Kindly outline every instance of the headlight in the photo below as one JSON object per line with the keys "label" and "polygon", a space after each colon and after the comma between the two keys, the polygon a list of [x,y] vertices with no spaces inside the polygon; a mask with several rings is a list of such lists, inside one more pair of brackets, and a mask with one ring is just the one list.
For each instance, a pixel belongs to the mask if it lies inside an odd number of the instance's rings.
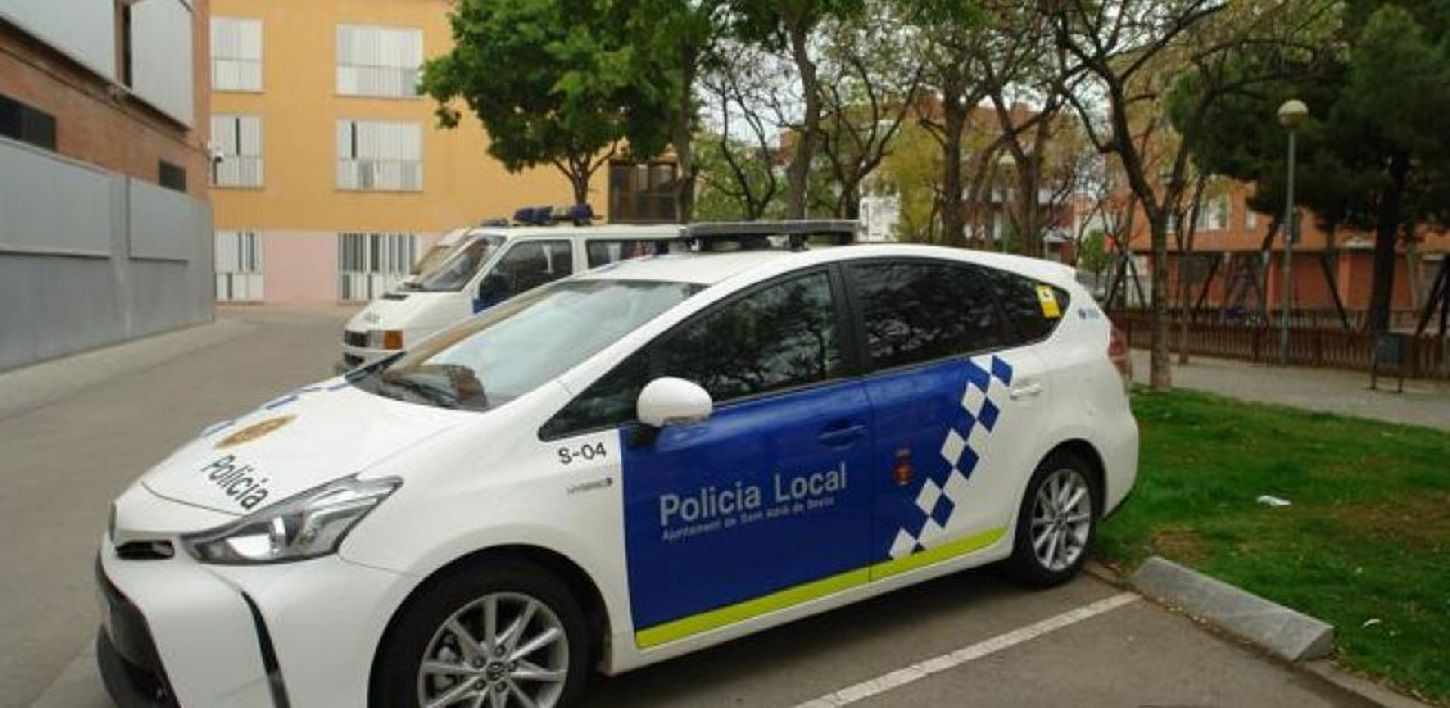
{"label": "headlight", "polygon": [[403,348],[403,332],[400,330],[368,330],[368,343],[369,347],[374,349],[395,350],[399,350]]}
{"label": "headlight", "polygon": [[364,481],[349,477],[301,493],[231,524],[199,533],[182,536],[181,541],[189,553],[202,562],[224,564],[260,564],[308,559],[333,554],[351,528],[401,484],[401,479],[391,478]]}

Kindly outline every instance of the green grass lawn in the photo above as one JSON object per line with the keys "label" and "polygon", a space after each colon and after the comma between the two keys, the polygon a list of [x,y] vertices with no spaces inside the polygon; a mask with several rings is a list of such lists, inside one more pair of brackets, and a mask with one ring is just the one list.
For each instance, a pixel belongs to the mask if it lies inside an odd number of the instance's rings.
{"label": "green grass lawn", "polygon": [[[1341,665],[1387,680],[1437,702],[1450,702],[1450,433],[1243,402],[1187,391],[1156,393],[1141,391],[1134,394],[1134,408],[1141,427],[1140,476],[1132,498],[1101,527],[1099,553],[1126,572],[1149,555],[1159,554],[1334,624]],[[1263,494],[1289,499],[1293,506],[1274,508],[1255,502]]]}

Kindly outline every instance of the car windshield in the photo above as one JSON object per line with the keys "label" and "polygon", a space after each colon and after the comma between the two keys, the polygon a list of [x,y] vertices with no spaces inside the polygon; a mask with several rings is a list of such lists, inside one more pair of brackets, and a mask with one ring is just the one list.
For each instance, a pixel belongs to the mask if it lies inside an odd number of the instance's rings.
{"label": "car windshield", "polygon": [[562,281],[525,293],[430,338],[391,363],[356,381],[358,387],[374,394],[438,406],[483,411],[506,403],[557,377],[622,336],[697,293],[703,286],[689,283],[587,279]]}
{"label": "car windshield", "polygon": [[[430,247],[413,265],[409,271],[410,275],[416,276],[432,271],[449,255],[456,250],[463,238],[466,228],[447,233]],[[450,242],[449,239],[457,239]]]}
{"label": "car windshield", "polygon": [[467,238],[455,245],[435,266],[420,271],[420,275],[408,287],[412,290],[442,292],[458,291],[466,285],[488,259],[504,242],[505,238],[495,235],[479,235]]}

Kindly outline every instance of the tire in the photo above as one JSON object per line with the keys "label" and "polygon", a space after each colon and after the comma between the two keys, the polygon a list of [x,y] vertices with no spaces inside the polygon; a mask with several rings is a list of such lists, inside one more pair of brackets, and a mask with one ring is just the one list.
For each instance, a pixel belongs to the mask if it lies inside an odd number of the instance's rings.
{"label": "tire", "polygon": [[[1091,467],[1076,454],[1060,451],[1051,454],[1040,463],[1029,481],[1018,511],[1012,554],[1003,567],[1010,578],[1028,587],[1043,588],[1059,585],[1073,578],[1080,570],[1093,545],[1100,516],[1102,496]],[[1060,494],[1073,502],[1064,512],[1060,504],[1054,509],[1054,497]],[[1067,487],[1071,488],[1071,493],[1061,492]]]}
{"label": "tire", "polygon": [[[453,693],[457,701],[446,705],[469,706],[482,694],[486,707],[526,705],[514,691],[522,692],[541,708],[566,708],[577,704],[591,669],[591,640],[587,619],[578,601],[560,579],[538,564],[520,559],[494,559],[472,563],[434,579],[400,611],[380,648],[371,683],[370,704],[376,708],[423,708]],[[491,605],[494,619],[493,641],[488,640],[485,617]],[[471,652],[460,630],[475,640]],[[485,655],[490,643],[496,649],[493,657]],[[433,665],[425,675],[425,658]],[[522,631],[516,631],[520,619],[524,620]]]}

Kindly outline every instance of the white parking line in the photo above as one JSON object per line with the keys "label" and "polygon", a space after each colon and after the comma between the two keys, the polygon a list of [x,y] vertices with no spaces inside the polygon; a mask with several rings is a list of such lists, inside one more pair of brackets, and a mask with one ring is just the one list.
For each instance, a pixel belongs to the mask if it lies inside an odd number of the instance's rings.
{"label": "white parking line", "polygon": [[956,650],[853,685],[798,705],[796,708],[831,708],[851,704],[888,691],[1066,627],[1125,605],[1140,598],[1137,594],[1124,592]]}

